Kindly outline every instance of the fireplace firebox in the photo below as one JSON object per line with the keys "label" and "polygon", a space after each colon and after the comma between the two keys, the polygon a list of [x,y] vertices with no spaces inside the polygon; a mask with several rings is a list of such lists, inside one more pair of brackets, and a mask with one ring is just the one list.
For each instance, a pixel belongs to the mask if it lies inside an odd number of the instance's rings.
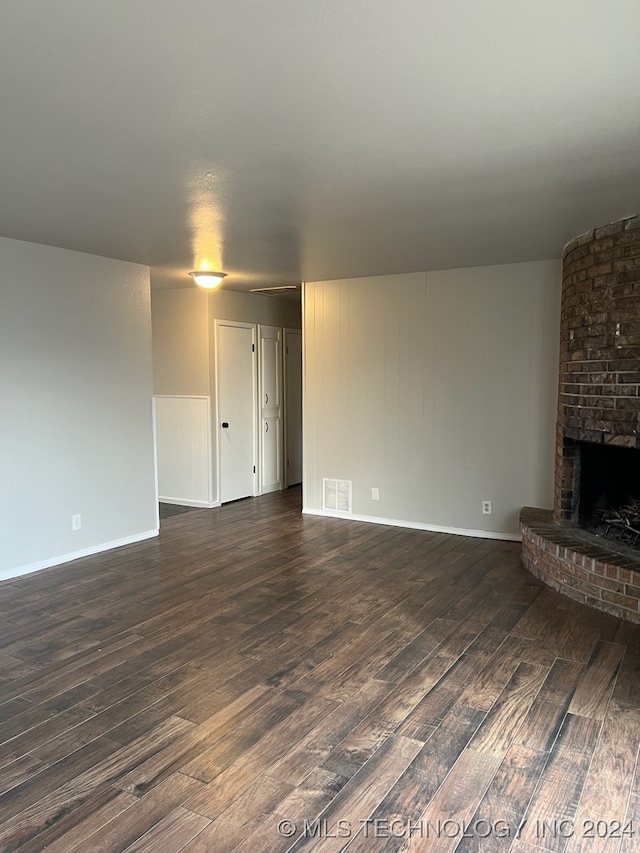
{"label": "fireplace firebox", "polygon": [[579,441],[575,470],[578,483],[575,491],[577,498],[573,519],[578,526],[599,536],[640,548],[640,450]]}

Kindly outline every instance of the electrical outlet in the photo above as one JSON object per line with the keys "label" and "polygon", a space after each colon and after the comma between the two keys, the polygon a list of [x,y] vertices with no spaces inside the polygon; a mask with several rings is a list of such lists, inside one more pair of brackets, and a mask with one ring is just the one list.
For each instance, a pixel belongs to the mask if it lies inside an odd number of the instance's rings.
{"label": "electrical outlet", "polygon": [[76,531],[81,529],[81,516],[80,514],[76,514],[72,516],[72,530]]}
{"label": "electrical outlet", "polygon": [[493,514],[492,513],[492,502],[489,500],[483,500],[482,503],[482,514],[489,515]]}
{"label": "electrical outlet", "polygon": [[375,487],[371,489],[371,499],[375,501],[379,501],[380,497],[379,493],[379,489]]}

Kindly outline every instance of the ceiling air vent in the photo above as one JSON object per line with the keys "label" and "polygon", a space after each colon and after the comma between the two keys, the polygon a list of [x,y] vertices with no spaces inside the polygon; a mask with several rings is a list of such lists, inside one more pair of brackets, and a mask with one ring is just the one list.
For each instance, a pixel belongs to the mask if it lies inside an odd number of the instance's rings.
{"label": "ceiling air vent", "polygon": [[348,513],[352,513],[352,481],[323,478],[323,509],[333,511]]}
{"label": "ceiling air vent", "polygon": [[257,288],[251,289],[250,292],[268,295],[277,295],[299,291],[300,289],[300,285],[285,285],[281,286],[277,286]]}

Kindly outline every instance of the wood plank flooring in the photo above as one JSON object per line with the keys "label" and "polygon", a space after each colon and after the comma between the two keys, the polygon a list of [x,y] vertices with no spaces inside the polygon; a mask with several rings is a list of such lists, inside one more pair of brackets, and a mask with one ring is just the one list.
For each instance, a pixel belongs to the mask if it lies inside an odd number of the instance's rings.
{"label": "wood plank flooring", "polygon": [[158,538],[0,584],[0,851],[201,853],[315,851],[457,851],[461,853],[629,853],[640,848],[640,629],[565,599],[532,578],[520,564],[519,545],[301,515],[298,488],[209,510],[197,510],[164,519]]}

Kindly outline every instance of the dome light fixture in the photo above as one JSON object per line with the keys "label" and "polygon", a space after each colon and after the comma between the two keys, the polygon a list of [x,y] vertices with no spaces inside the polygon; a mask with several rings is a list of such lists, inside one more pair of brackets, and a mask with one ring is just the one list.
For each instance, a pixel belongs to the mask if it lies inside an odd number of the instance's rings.
{"label": "dome light fixture", "polygon": [[189,272],[189,274],[198,285],[204,288],[211,289],[217,287],[226,276],[226,273],[203,270]]}

